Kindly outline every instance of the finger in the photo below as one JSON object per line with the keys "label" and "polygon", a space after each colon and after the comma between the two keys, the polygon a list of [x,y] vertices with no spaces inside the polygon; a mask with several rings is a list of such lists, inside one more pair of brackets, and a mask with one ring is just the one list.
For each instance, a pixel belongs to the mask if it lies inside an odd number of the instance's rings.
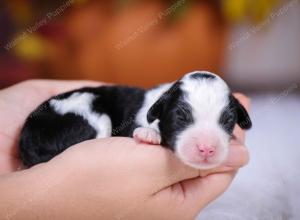
{"label": "finger", "polygon": [[237,145],[233,144],[235,145],[230,145],[229,154],[227,159],[225,163],[224,162],[224,166],[229,167],[235,169],[237,169],[241,167],[246,165],[249,161],[249,153],[247,149],[242,145],[240,144]]}
{"label": "finger", "polygon": [[194,219],[199,212],[201,210],[210,202],[214,200],[224,192],[228,187],[234,178],[236,171],[231,172],[225,172],[216,174],[212,174],[204,178],[200,177],[188,180],[183,181],[175,184],[162,190],[158,193],[153,196],[156,200],[165,201],[170,206],[181,212],[189,213],[190,217],[189,219]]}
{"label": "finger", "polygon": [[245,95],[241,93],[235,93],[233,94],[235,98],[239,100],[240,103],[244,106],[247,111],[249,111],[251,102],[250,98]]}
{"label": "finger", "polygon": [[184,196],[185,200],[184,205],[188,208],[193,208],[195,212],[196,212],[205,206],[210,202],[214,200],[224,192],[228,188],[232,181],[236,173],[235,171],[230,171],[232,172],[227,172],[212,174],[206,177],[202,178],[197,178],[190,180],[183,181],[181,184],[184,192]]}
{"label": "finger", "polygon": [[235,125],[233,132],[233,137],[231,141],[233,143],[244,143],[245,141],[246,135],[246,131],[242,129],[237,125]]}
{"label": "finger", "polygon": [[152,194],[154,194],[174,184],[187,179],[191,179],[199,177],[199,170],[193,168],[184,164],[180,159],[177,158],[173,152],[161,146],[157,146],[153,147],[153,145],[149,146],[148,144],[140,143],[134,143],[138,145],[138,148],[143,152],[138,154],[143,158],[143,169],[147,177],[151,177],[150,182],[154,183],[154,190]]}
{"label": "finger", "polygon": [[[173,152],[161,146],[155,146],[142,143],[137,143],[133,138],[117,137],[110,138],[91,140],[78,145],[89,145],[88,149],[98,151],[102,148],[101,155],[106,158],[109,158],[109,163],[118,164],[125,164],[121,167],[124,169],[129,168],[131,174],[133,177],[135,172],[139,174],[135,175],[140,177],[140,182],[147,182],[152,189],[151,192],[153,194],[169,186],[186,179],[194,178],[199,176],[199,171],[183,164],[175,155]],[[104,154],[108,156],[103,156]]]}

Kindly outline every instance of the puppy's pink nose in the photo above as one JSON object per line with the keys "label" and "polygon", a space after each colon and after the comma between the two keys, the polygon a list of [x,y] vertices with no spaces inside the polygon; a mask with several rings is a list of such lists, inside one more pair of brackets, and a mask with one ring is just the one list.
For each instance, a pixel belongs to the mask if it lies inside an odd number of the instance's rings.
{"label": "puppy's pink nose", "polygon": [[198,149],[200,153],[200,155],[206,158],[208,158],[214,156],[215,152],[215,147],[202,145],[198,145]]}

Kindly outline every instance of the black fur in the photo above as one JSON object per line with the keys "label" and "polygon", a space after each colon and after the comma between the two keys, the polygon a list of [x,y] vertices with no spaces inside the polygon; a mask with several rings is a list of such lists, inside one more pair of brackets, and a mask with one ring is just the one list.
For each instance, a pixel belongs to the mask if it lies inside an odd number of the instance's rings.
{"label": "black fur", "polygon": [[252,127],[252,123],[247,111],[241,103],[232,95],[230,95],[229,99],[231,104],[232,102],[235,107],[236,112],[237,116],[237,124],[243,129],[250,129]]}
{"label": "black fur", "polygon": [[21,135],[20,144],[20,157],[26,167],[30,167],[36,164],[48,161],[49,160],[56,155],[62,152],[69,147],[76,144],[96,137],[96,131],[83,118],[72,113],[69,113],[62,116],[52,111],[49,107],[40,112],[36,112],[26,123]]}
{"label": "black fur", "polygon": [[[50,99],[36,109],[28,118],[21,133],[20,144],[20,158],[25,166],[30,167],[39,163],[48,161],[55,156],[71,146],[86,140],[92,139],[96,137],[96,131],[83,117],[70,113],[62,115],[56,113],[49,104]],[[115,86],[113,87],[103,86],[95,88],[85,88],[73,91],[56,96],[55,99],[64,99],[76,92],[86,92],[91,93],[97,96],[92,105],[93,111],[100,113],[106,113],[111,118],[113,127],[112,136],[131,136],[133,131],[137,126],[132,118],[137,112],[141,108],[144,98],[145,91],[138,88],[134,88]]]}
{"label": "black fur", "polygon": [[224,110],[221,115],[219,122],[224,129],[228,134],[232,135],[233,130],[236,123],[243,129],[249,129],[252,127],[252,123],[250,118],[246,110],[235,97],[231,94],[229,96],[229,103],[227,107]]}
{"label": "black fur", "polygon": [[213,79],[217,78],[213,75],[205,73],[195,73],[190,76],[190,77],[194,79]]}
{"label": "black fur", "polygon": [[147,115],[148,122],[150,123],[157,119],[161,120],[159,123],[159,127],[161,134],[162,140],[162,144],[167,147],[173,150],[177,135],[182,131],[188,126],[193,123],[192,113],[191,112],[191,108],[188,103],[184,100],[183,96],[184,94],[180,87],[181,81],[177,81],[167,92],[165,92],[162,96],[150,109]]}

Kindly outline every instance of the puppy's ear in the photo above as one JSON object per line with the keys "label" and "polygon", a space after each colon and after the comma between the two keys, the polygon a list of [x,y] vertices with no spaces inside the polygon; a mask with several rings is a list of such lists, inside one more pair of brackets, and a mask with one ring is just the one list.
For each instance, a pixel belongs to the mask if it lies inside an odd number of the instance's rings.
{"label": "puppy's ear", "polygon": [[147,114],[147,119],[148,123],[151,123],[157,119],[161,120],[162,116],[167,113],[168,107],[169,106],[173,103],[172,102],[178,98],[181,92],[180,87],[181,83],[182,82],[178,81],[172,85],[169,90],[162,94],[160,98],[152,105]]}
{"label": "puppy's ear", "polygon": [[230,101],[234,107],[237,114],[237,124],[243,129],[250,129],[252,127],[252,123],[249,115],[247,111],[241,103],[231,94],[230,97]]}

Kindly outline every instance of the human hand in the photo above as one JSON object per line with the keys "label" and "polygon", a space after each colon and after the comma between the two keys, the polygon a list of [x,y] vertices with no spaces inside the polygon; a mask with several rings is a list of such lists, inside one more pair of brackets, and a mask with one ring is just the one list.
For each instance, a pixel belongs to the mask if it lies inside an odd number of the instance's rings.
{"label": "human hand", "polygon": [[[38,196],[36,200],[40,202],[30,204],[41,205],[46,203],[47,207],[55,207],[55,211],[47,214],[52,215],[56,214],[60,217],[64,216],[64,219],[81,219],[87,216],[91,217],[96,216],[104,219],[111,218],[113,214],[116,219],[136,219],[140,218],[169,219],[191,219],[210,202],[222,193],[228,187],[234,176],[237,169],[248,162],[248,152],[243,148],[244,132],[236,126],[234,133],[238,140],[233,140],[230,146],[229,158],[223,166],[215,170],[202,172],[183,165],[170,151],[164,148],[145,145],[138,145],[129,138],[116,138],[87,141],[69,149],[49,162],[34,168],[34,170],[43,170],[40,177],[46,181],[46,185],[50,186],[49,195],[55,198],[41,201]],[[58,91],[52,87],[52,92],[43,95],[40,100],[24,109],[28,110],[23,116],[23,120],[12,132],[17,138],[19,129],[28,114],[40,103],[51,96],[63,91]],[[21,101],[18,94],[17,97],[10,100],[12,104],[12,111]],[[61,84],[64,91],[83,86],[78,84],[71,88],[67,88]],[[238,95],[239,100],[247,106],[246,98]],[[42,90],[46,90],[45,85],[37,87]],[[36,187],[34,191],[39,195],[37,191],[40,187]],[[25,93],[20,90],[20,95]],[[9,140],[13,140],[13,134]],[[14,140],[11,145],[15,146]],[[86,210],[80,208],[85,206]],[[13,100],[20,100],[14,103]],[[59,205],[59,201],[64,203]],[[75,199],[77,203],[73,204]]]}
{"label": "human hand", "polygon": [[[171,151],[165,148],[143,144],[138,144],[130,138],[111,138],[107,139],[100,139],[83,142],[70,148],[47,163],[31,168],[41,173],[42,186],[36,187],[33,196],[38,195],[30,210],[42,210],[46,207],[55,207],[43,213],[43,219],[162,219],[192,219],[210,202],[220,195],[228,187],[234,176],[237,168],[247,162],[247,152],[235,139],[231,145],[230,156],[224,166],[215,170],[211,174],[205,173],[205,178],[202,172],[187,166],[177,159]],[[28,198],[32,197],[32,192],[28,190]],[[242,135],[237,130],[236,136]]]}

